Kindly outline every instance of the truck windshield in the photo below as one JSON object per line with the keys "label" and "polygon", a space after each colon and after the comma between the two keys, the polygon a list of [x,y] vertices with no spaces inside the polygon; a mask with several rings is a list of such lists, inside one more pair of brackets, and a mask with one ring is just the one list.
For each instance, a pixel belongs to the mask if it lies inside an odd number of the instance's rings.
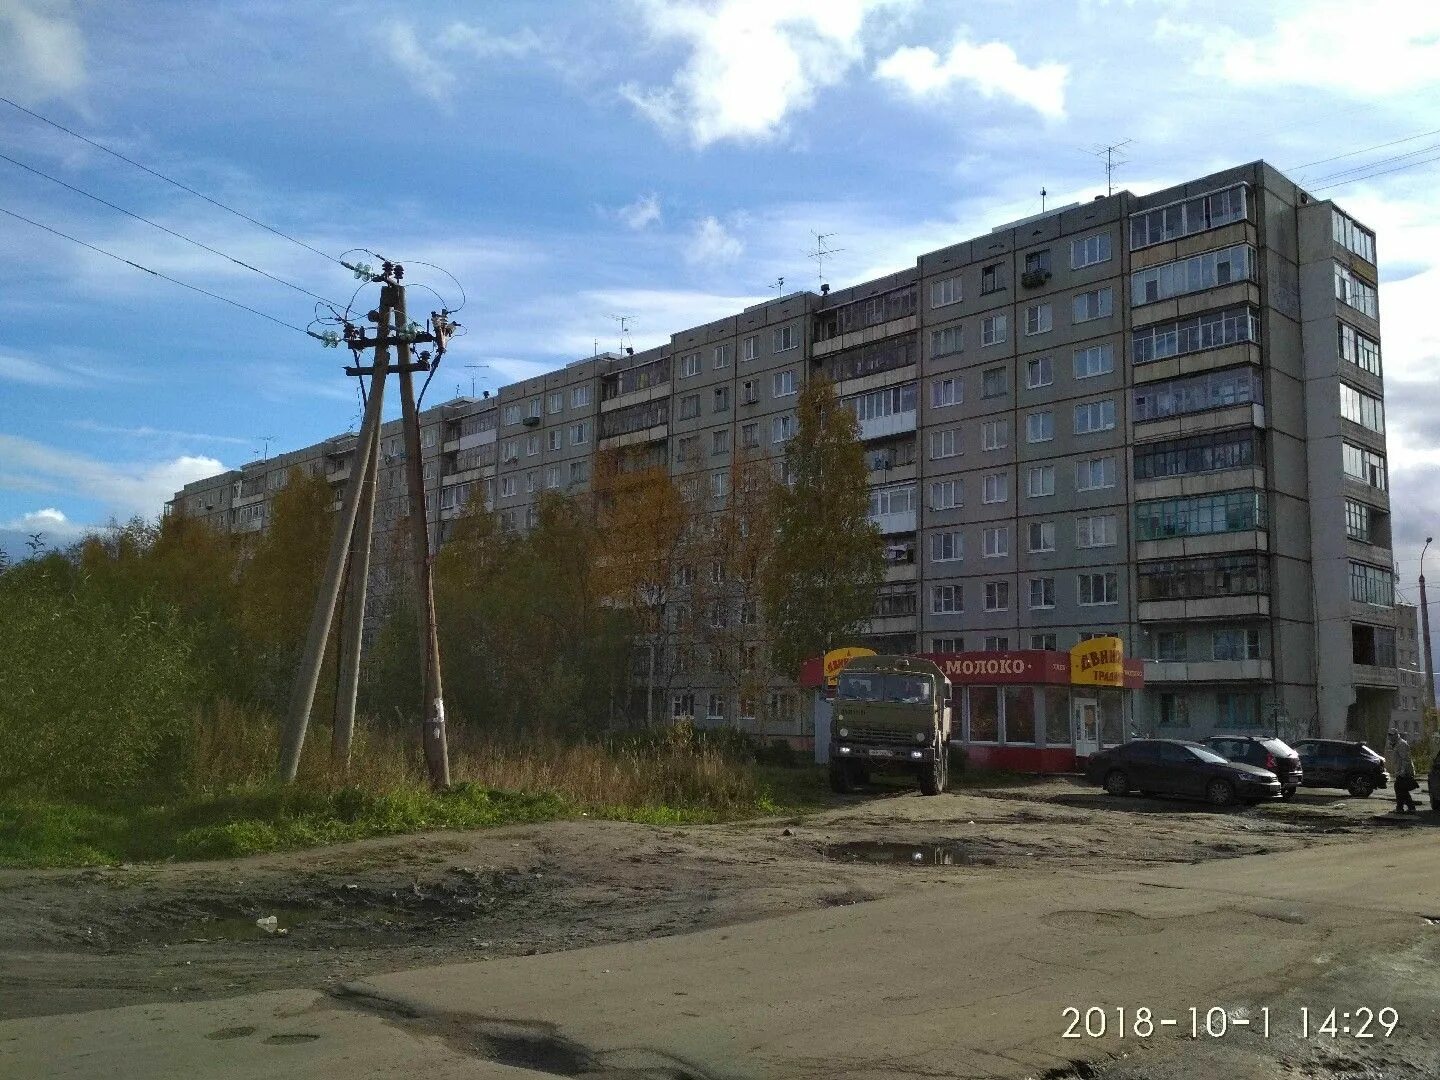
{"label": "truck windshield", "polygon": [[924,676],[872,673],[845,673],[840,676],[837,688],[837,699],[841,700],[929,704],[932,698],[932,681]]}

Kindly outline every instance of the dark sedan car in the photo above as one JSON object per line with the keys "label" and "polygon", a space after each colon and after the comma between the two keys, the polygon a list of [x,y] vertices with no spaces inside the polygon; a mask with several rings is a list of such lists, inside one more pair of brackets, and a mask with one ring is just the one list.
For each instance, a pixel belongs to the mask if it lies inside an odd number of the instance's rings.
{"label": "dark sedan car", "polygon": [[1236,802],[1252,803],[1281,796],[1281,783],[1273,772],[1249,764],[1229,761],[1201,744],[1176,740],[1136,740],[1090,756],[1085,769],[1087,779],[1103,786],[1111,795],[1123,795],[1134,789],[1144,793],[1202,798],[1215,806],[1229,806]]}
{"label": "dark sedan car", "polygon": [[1271,737],[1233,736],[1210,736],[1203,744],[1231,762],[1242,762],[1260,767],[1274,773],[1280,781],[1284,800],[1293,798],[1297,789],[1303,782],[1303,769],[1299,754],[1281,739]]}
{"label": "dark sedan car", "polygon": [[1294,743],[1304,771],[1303,785],[1307,787],[1327,787],[1344,788],[1357,797],[1368,797],[1374,790],[1387,788],[1390,779],[1383,757],[1362,742],[1318,739],[1306,739]]}

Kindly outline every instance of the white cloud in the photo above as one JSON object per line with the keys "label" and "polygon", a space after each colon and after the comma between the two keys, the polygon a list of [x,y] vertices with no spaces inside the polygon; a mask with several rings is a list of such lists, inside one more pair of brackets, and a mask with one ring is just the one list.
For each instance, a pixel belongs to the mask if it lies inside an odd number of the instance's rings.
{"label": "white cloud", "polygon": [[43,533],[47,546],[52,547],[69,542],[88,531],[89,527],[70,521],[62,511],[53,507],[48,507],[25,513],[7,522],[0,522],[0,532],[16,532],[28,534]]}
{"label": "white cloud", "polygon": [[71,14],[71,5],[65,0],[0,0],[0,88],[6,95],[33,102],[74,93],[84,85],[87,77],[85,41]]}
{"label": "white cloud", "polygon": [[9,353],[0,352],[0,380],[38,387],[71,387],[79,385],[80,380],[68,371],[24,357]]}
{"label": "white cloud", "polygon": [[951,46],[943,59],[927,46],[909,46],[898,49],[876,66],[875,77],[892,82],[914,99],[928,99],[948,93],[963,82],[986,99],[1006,98],[1031,108],[1047,118],[1058,119],[1065,115],[1065,86],[1069,69],[1063,64],[1046,62],[1033,67],[1024,65],[1009,45],[999,42],[976,45],[962,37]]}
{"label": "white cloud", "polygon": [[728,230],[715,216],[708,216],[698,221],[685,249],[685,260],[692,265],[712,265],[733,262],[743,254],[744,244]]}
{"label": "white cloud", "polygon": [[662,215],[658,194],[652,192],[638,198],[633,202],[616,211],[616,216],[629,228],[637,231],[659,222]]}
{"label": "white cloud", "polygon": [[91,432],[139,439],[203,441],[250,446],[257,440],[207,433],[155,428],[145,425],[130,427],[108,425],[88,420],[73,421],[73,426],[79,429]]}
{"label": "white cloud", "polygon": [[652,39],[662,42],[679,41],[689,48],[689,58],[666,86],[644,87],[631,82],[620,87],[621,94],[663,131],[686,133],[699,148],[723,139],[762,140],[775,136],[790,113],[810,107],[818,91],[839,83],[864,54],[862,34],[867,15],[895,0],[722,0],[718,5],[672,0],[642,0],[640,18]]}
{"label": "white cloud", "polygon": [[414,24],[406,20],[392,19],[381,29],[380,38],[395,63],[407,73],[416,89],[440,105],[448,107],[459,80],[450,61],[458,59],[480,60],[519,59],[541,49],[541,39],[527,27],[512,35],[494,34],[480,27],[457,21],[422,44]]}
{"label": "white cloud", "polygon": [[1195,42],[1195,69],[1243,87],[1264,85],[1329,88],[1363,98],[1375,98],[1433,86],[1440,81],[1440,8],[1411,0],[1374,0],[1364,5],[1332,2],[1309,3],[1275,19],[1268,35],[1258,36],[1217,25],[1211,20],[1202,25],[1160,19],[1156,25],[1156,36]]}
{"label": "white cloud", "polygon": [[214,458],[186,455],[158,461],[112,464],[15,436],[0,434],[0,490],[44,491],[59,492],[92,500],[103,506],[105,513],[124,519],[134,515],[155,517],[174,493],[188,483],[226,470],[224,465]]}

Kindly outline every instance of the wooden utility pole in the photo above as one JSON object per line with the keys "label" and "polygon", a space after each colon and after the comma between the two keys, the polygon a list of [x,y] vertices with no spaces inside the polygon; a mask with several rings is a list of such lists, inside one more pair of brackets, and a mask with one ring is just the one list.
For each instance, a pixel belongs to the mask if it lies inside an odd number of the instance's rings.
{"label": "wooden utility pole", "polygon": [[[406,451],[406,472],[410,506],[409,520],[416,571],[418,629],[420,641],[423,673],[422,743],[432,786],[438,789],[448,788],[450,780],[443,691],[433,586],[433,565],[424,486],[421,436],[418,411],[414,395],[407,311],[404,287],[397,284],[393,289],[397,332],[401,339],[400,384],[403,428]],[[403,271],[396,269],[397,280]]]}

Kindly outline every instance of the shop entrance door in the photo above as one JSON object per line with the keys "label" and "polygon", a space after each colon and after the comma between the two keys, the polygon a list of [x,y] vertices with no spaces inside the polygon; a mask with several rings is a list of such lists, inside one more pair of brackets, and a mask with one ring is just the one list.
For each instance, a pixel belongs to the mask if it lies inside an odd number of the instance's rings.
{"label": "shop entrance door", "polygon": [[1099,713],[1097,700],[1093,698],[1075,698],[1074,707],[1075,754],[1080,758],[1087,758],[1099,751]]}

